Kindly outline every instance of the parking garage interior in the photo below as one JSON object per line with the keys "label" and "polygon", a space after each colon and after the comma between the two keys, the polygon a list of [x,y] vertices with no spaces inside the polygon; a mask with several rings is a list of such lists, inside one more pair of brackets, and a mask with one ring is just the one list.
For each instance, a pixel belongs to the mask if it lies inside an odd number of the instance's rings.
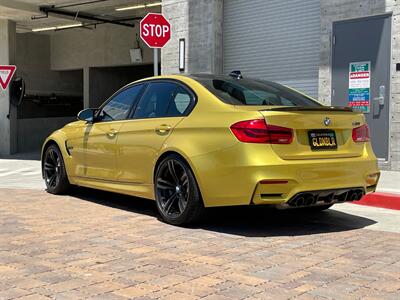
{"label": "parking garage interior", "polygon": [[[9,110],[2,112],[1,123],[9,121],[9,127],[2,124],[1,135],[8,129],[10,133],[10,153],[38,152],[44,139],[53,131],[74,120],[81,109],[89,107],[97,107],[117,90],[132,81],[153,75],[153,51],[139,39],[139,22],[149,12],[161,12],[161,1],[94,0],[78,1],[74,0],[34,1],[23,0],[13,1],[2,0],[0,4],[0,36],[6,43],[0,44],[0,56],[1,64],[13,64],[18,67],[14,79],[24,84],[24,91],[20,98],[18,92],[21,88],[21,84],[10,87],[9,96],[4,91],[0,96],[2,104],[17,95],[18,100],[9,105],[1,105],[0,110]],[[2,115],[7,115],[8,121]]]}

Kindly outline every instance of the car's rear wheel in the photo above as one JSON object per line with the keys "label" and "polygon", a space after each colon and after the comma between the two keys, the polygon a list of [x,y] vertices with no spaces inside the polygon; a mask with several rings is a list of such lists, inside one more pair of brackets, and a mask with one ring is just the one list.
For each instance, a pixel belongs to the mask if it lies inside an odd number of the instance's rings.
{"label": "car's rear wheel", "polygon": [[70,184],[67,176],[63,159],[61,152],[57,146],[53,144],[46,149],[43,159],[43,174],[48,193],[57,194],[63,194],[67,192],[70,187]]}
{"label": "car's rear wheel", "polygon": [[175,225],[182,225],[196,222],[200,219],[204,211],[204,207],[198,186],[192,171],[185,161],[179,155],[169,155],[162,160],[158,166],[155,176],[155,191],[157,208],[163,220],[168,223]]}

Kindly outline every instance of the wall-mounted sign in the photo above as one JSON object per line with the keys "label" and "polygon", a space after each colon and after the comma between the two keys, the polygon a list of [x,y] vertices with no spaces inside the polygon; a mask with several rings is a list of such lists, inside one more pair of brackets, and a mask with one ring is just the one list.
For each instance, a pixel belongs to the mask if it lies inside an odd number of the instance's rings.
{"label": "wall-mounted sign", "polygon": [[0,65],[0,85],[1,89],[6,90],[16,70],[16,66],[14,65]]}
{"label": "wall-mounted sign", "polygon": [[371,68],[371,64],[368,60],[368,62],[351,62],[349,65],[349,76],[348,99],[348,105],[351,107],[364,113],[370,113],[370,82]]}

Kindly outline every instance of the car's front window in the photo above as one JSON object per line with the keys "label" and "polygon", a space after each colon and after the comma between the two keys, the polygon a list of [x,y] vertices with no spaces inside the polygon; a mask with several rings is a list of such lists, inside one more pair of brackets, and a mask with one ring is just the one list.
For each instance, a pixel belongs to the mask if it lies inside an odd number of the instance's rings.
{"label": "car's front window", "polygon": [[97,118],[99,122],[100,121],[115,121],[127,119],[133,105],[137,100],[139,95],[142,90],[144,85],[137,85],[128,88],[120,92],[116,95],[107,103],[103,106]]}
{"label": "car's front window", "polygon": [[184,116],[188,109],[193,102],[193,97],[188,91],[181,86],[173,82],[155,81],[150,84],[139,103],[135,112],[134,117],[136,119],[154,118],[171,117],[177,117]]}
{"label": "car's front window", "polygon": [[225,76],[214,77],[210,76],[202,76],[194,76],[193,78],[198,81],[216,96],[226,103],[236,105],[252,105],[261,106],[265,105],[282,106],[322,106],[319,103],[304,95],[277,83],[259,80],[243,79],[237,79]]}

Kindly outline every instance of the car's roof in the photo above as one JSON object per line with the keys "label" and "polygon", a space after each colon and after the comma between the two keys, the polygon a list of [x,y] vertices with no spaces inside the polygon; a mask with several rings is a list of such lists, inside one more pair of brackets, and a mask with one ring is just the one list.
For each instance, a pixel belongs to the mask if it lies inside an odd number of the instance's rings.
{"label": "car's roof", "polygon": [[256,78],[246,77],[239,79],[237,79],[233,77],[228,75],[224,75],[207,73],[197,73],[193,74],[185,74],[167,75],[155,76],[141,79],[135,82],[139,82],[151,80],[167,79],[184,80],[188,78],[192,79],[196,81],[211,80],[219,80],[230,81],[239,80],[248,81],[246,80],[268,83],[275,83],[273,82],[272,82]]}

